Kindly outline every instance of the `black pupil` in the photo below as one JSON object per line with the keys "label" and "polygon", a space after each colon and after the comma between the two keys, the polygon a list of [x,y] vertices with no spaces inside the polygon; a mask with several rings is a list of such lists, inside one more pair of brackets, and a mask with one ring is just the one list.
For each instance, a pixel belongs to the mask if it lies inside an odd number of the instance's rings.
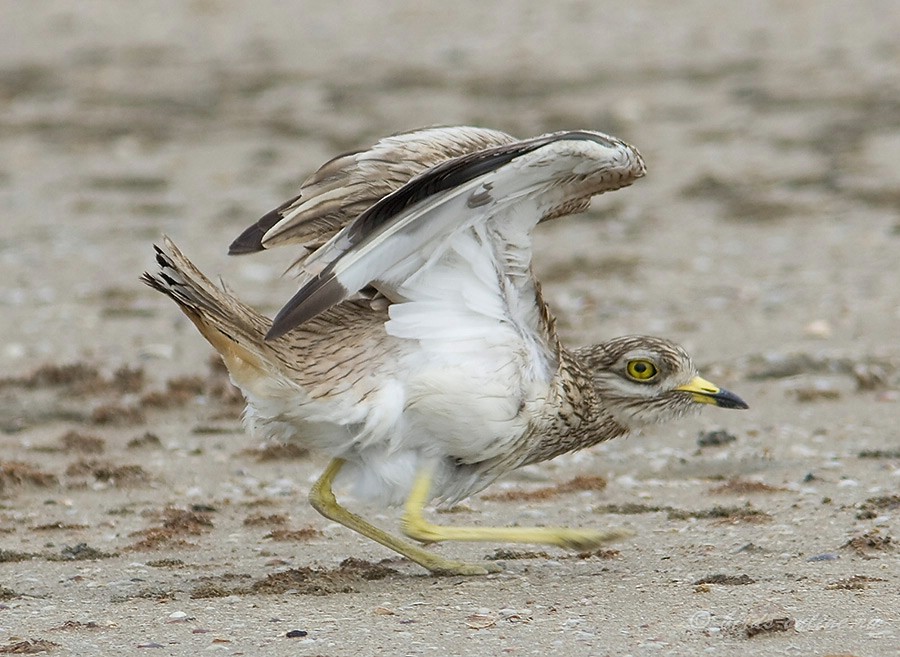
{"label": "black pupil", "polygon": [[644,373],[647,369],[647,365],[644,363],[635,363],[634,368],[635,372],[640,373]]}

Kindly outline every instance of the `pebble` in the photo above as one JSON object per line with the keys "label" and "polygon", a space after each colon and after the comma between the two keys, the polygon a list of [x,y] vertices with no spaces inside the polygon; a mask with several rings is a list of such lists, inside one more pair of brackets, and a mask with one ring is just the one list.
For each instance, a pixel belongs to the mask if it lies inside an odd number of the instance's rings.
{"label": "pebble", "polygon": [[24,345],[20,343],[8,343],[3,348],[3,357],[9,360],[18,360],[23,358],[27,355],[27,351]]}
{"label": "pebble", "polygon": [[308,636],[308,632],[304,630],[292,630],[287,632],[285,636],[288,638],[302,638]]}
{"label": "pebble", "polygon": [[383,616],[392,615],[396,615],[396,612],[389,608],[382,606],[373,608],[373,613],[376,615],[385,615]]}
{"label": "pebble", "polygon": [[264,487],[263,491],[266,495],[275,497],[280,496],[289,496],[295,494],[297,490],[297,487],[293,480],[285,478],[281,478]]}
{"label": "pebble", "polygon": [[169,614],[168,618],[170,622],[179,622],[184,621],[187,617],[187,613],[182,611],[176,611]]}
{"label": "pebble", "polygon": [[170,344],[155,343],[144,345],[139,351],[139,357],[144,360],[149,359],[153,359],[172,360],[174,356],[174,346]]}
{"label": "pebble", "polygon": [[802,458],[809,458],[817,456],[820,454],[820,450],[799,443],[795,443],[789,446],[790,455]]}
{"label": "pebble", "polygon": [[831,337],[833,332],[831,325],[825,319],[820,319],[810,322],[804,329],[804,334],[808,337],[820,339],[826,339]]}
{"label": "pebble", "polygon": [[703,432],[701,431],[698,436],[697,443],[700,447],[717,446],[724,445],[737,440],[736,436],[722,429],[713,431]]}

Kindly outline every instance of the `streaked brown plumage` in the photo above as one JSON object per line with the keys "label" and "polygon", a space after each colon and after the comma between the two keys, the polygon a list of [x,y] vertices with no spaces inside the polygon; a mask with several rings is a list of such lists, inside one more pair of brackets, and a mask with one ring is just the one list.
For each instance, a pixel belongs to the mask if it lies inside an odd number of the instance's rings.
{"label": "streaked brown plumage", "polygon": [[370,148],[341,154],[328,161],[302,183],[298,194],[264,216],[245,230],[228,248],[231,255],[246,254],[285,245],[298,245],[306,255],[319,248],[338,231],[375,203],[430,167],[460,156],[517,141],[511,135],[495,130],[466,127],[449,131],[443,128],[429,128],[383,138]]}
{"label": "streaked brown plumage", "polygon": [[300,195],[261,219],[232,243],[231,253],[253,252],[283,243],[303,246],[306,254],[297,262],[307,278],[274,324],[204,277],[170,241],[157,250],[158,273],[144,275],[144,281],[172,298],[222,356],[234,380],[248,398],[247,421],[256,433],[278,440],[297,440],[334,458],[309,497],[319,511],[438,573],[484,573],[484,567],[447,561],[380,530],[338,505],[330,489],[336,475],[348,472],[366,498],[405,503],[404,532],[419,541],[472,540],[539,542],[582,548],[599,545],[622,534],[553,528],[442,528],[426,522],[421,511],[429,499],[457,500],[480,490],[507,471],[622,435],[639,426],[678,417],[706,403],[729,408],[747,407],[739,398],[698,377],[690,358],[680,347],[660,338],[629,336],[569,352],[559,341],[553,319],[530,269],[530,228],[540,221],[585,208],[592,195],[624,186],[643,174],[643,164],[634,148],[600,133],[569,132],[519,142],[502,133],[472,128],[438,128],[387,138],[369,150],[334,158],[303,184]]}

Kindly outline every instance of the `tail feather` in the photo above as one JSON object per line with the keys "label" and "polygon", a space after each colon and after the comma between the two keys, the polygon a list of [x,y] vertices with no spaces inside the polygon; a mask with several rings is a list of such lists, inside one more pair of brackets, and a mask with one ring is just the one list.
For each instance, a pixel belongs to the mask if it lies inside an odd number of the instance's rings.
{"label": "tail feather", "polygon": [[266,364],[277,361],[268,352],[272,349],[264,342],[264,336],[270,325],[270,320],[214,284],[187,259],[169,238],[164,237],[163,247],[155,245],[156,258],[159,268],[156,273],[146,272],[141,277],[142,282],[171,298],[195,325],[207,341],[220,353],[237,386],[253,388],[253,382],[270,372]]}

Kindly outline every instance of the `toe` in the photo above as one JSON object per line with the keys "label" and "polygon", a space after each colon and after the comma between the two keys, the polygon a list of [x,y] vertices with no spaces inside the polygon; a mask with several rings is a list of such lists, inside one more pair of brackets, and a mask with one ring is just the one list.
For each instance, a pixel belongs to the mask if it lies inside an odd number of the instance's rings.
{"label": "toe", "polygon": [[445,576],[481,576],[493,573],[502,572],[502,568],[497,564],[493,563],[477,563],[449,562],[438,567],[430,569],[434,575]]}
{"label": "toe", "polygon": [[573,532],[569,534],[561,536],[561,546],[571,550],[583,551],[595,549],[612,542],[618,541],[633,535],[633,532],[626,530],[609,530],[602,532]]}

